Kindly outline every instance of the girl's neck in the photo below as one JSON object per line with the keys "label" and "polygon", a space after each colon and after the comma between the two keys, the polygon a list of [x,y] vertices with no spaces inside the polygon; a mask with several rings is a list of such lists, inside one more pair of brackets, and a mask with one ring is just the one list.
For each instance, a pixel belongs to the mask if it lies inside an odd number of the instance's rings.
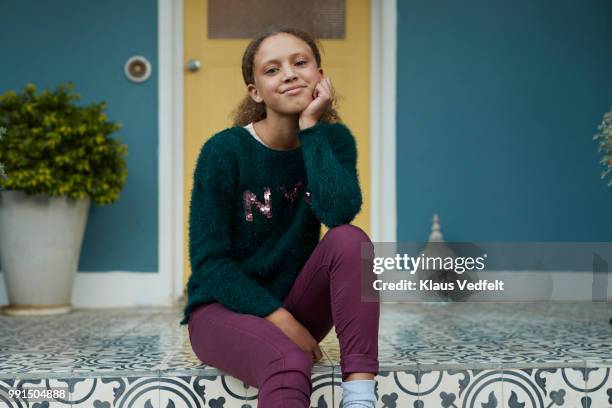
{"label": "girl's neck", "polygon": [[267,117],[253,124],[255,131],[259,137],[263,140],[265,144],[274,149],[281,149],[283,150],[294,149],[300,146],[295,130],[299,128],[298,116],[285,116],[276,114],[268,109]]}

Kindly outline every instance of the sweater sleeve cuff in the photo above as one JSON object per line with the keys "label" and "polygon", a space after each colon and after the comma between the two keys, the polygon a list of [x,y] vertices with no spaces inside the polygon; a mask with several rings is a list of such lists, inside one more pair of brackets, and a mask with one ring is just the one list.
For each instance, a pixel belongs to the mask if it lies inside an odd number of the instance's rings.
{"label": "sweater sleeve cuff", "polygon": [[258,316],[263,318],[267,316],[279,308],[283,306],[283,302],[277,299],[278,298],[272,298],[274,299],[265,306],[267,307],[261,307],[263,308],[259,311]]}
{"label": "sweater sleeve cuff", "polygon": [[323,122],[318,121],[313,125],[309,127],[304,129],[298,130],[298,136],[301,134],[305,134],[313,132],[318,130],[326,126],[327,124]]}
{"label": "sweater sleeve cuff", "polygon": [[300,130],[297,135],[302,145],[309,145],[313,143],[319,143],[327,141],[328,137],[325,131],[327,124],[321,122],[317,122],[316,124],[310,127]]}

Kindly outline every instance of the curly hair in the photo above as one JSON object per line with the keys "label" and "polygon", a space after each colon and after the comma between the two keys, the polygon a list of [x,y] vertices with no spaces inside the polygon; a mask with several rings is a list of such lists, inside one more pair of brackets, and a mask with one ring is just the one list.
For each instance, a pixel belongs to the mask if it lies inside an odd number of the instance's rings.
{"label": "curly hair", "polygon": [[[242,58],[242,74],[245,85],[254,84],[254,76],[253,72],[254,64],[254,58],[262,42],[267,38],[276,34],[283,33],[290,34],[306,42],[313,52],[318,67],[321,67],[321,56],[317,42],[312,35],[302,30],[291,27],[282,27],[272,26],[267,29],[254,38],[246,48]],[[266,108],[263,102],[257,103],[247,94],[235,109],[232,114],[233,126],[244,126],[252,122],[260,121],[266,117]],[[320,119],[321,122],[332,123],[341,122],[341,119],[335,108],[337,101],[335,97],[329,108],[325,111]]]}

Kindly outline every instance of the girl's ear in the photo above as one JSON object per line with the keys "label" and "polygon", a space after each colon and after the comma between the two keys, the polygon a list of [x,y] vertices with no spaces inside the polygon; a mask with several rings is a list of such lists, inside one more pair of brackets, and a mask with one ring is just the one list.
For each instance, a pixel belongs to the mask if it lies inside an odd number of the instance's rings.
{"label": "girl's ear", "polygon": [[318,70],[318,71],[320,75],[320,79],[323,79],[324,78],[324,74],[323,69],[319,67]]}
{"label": "girl's ear", "polygon": [[263,98],[259,95],[259,91],[257,89],[253,84],[249,84],[247,87],[247,92],[248,90],[249,95],[256,103],[260,103],[263,102]]}

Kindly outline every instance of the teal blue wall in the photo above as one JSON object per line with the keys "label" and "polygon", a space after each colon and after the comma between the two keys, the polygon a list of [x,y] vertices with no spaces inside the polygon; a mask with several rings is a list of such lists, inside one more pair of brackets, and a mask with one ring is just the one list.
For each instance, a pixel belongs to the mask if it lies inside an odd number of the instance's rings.
{"label": "teal blue wall", "polygon": [[397,77],[397,175],[398,241],[421,241],[427,239],[433,212],[440,213],[444,237],[450,241],[612,241],[612,192],[600,178],[602,169],[592,136],[603,115],[612,106],[612,0],[523,0],[517,1],[481,0],[461,1],[398,0]]}
{"label": "teal blue wall", "polygon": [[[80,271],[122,270],[127,271],[158,271],[158,169],[157,50],[157,2],[138,0],[121,1],[113,0],[100,2],[71,0],[49,1],[16,1],[0,0],[0,38],[2,43],[0,58],[0,92],[21,89],[28,81],[36,84],[40,89],[69,81],[73,82],[84,103],[103,100],[108,103],[107,114],[111,120],[122,122],[124,127],[114,135],[128,146],[128,177],[120,199],[112,205],[100,207],[92,205],[83,245],[79,267]],[[124,63],[132,55],[143,55],[152,63],[153,73],[147,83],[133,84],[125,78],[123,71]]]}

